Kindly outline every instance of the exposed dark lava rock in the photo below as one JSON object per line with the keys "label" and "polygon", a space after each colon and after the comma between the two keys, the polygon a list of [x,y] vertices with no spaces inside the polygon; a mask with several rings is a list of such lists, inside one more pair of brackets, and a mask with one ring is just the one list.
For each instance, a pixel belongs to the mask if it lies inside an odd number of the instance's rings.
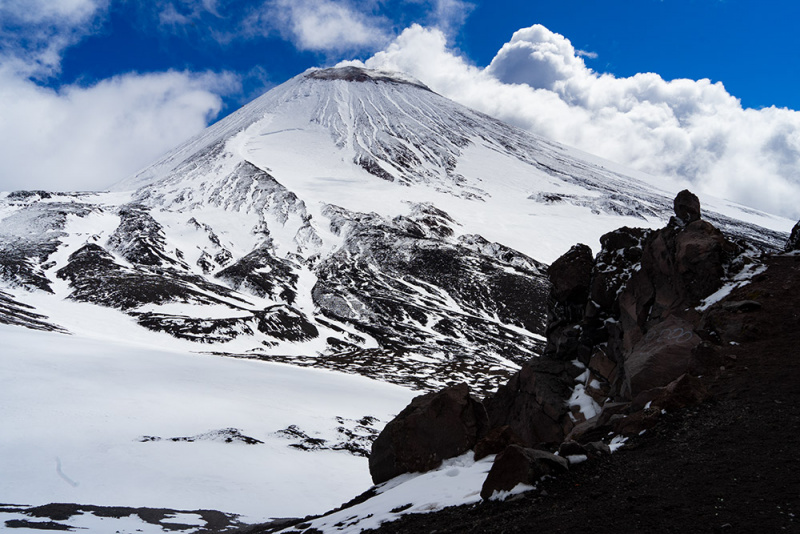
{"label": "exposed dark lava rock", "polygon": [[641,392],[664,386],[687,372],[695,363],[693,352],[701,341],[692,324],[687,321],[671,315],[654,327],[649,329],[647,333],[631,350],[625,357],[624,364],[625,383],[623,390],[631,399]]}
{"label": "exposed dark lava rock", "polygon": [[371,82],[400,83],[414,86],[427,91],[431,91],[428,87],[421,83],[406,78],[402,78],[378,71],[352,66],[331,68],[315,70],[308,73],[306,77],[315,79],[326,80],[340,80],[352,82]]}
{"label": "exposed dark lava rock", "polygon": [[311,323],[306,318],[299,310],[285,305],[274,305],[262,311],[254,312],[254,314],[257,319],[257,329],[263,333],[279,339],[291,341],[304,341],[318,337],[319,333],[318,329]]}
{"label": "exposed dark lava rock", "polygon": [[688,190],[684,190],[679,192],[674,200],[674,210],[678,218],[685,224],[700,220],[701,215],[699,198]]}
{"label": "exposed dark lava rock", "polygon": [[792,229],[788,240],[785,246],[785,251],[789,252],[794,251],[800,250],[800,220]]}
{"label": "exposed dark lava rock", "polygon": [[510,445],[524,445],[523,439],[519,437],[511,427],[506,425],[504,426],[495,427],[479,440],[474,449],[474,460],[477,461],[491,454],[498,454],[504,450]]}
{"label": "exposed dark lava rock", "polygon": [[[489,420],[489,439],[484,438],[479,453],[495,452],[502,442],[520,441],[524,446],[510,444],[496,459],[480,495],[486,500],[498,491],[509,491],[518,484],[536,485],[544,474],[554,474],[553,461],[566,471],[566,461],[543,451],[525,447],[560,449],[566,454],[579,454],[596,461],[610,450],[601,440],[611,435],[638,436],[658,425],[667,411],[679,410],[705,402],[709,396],[705,383],[692,373],[710,373],[712,381],[718,367],[720,337],[707,328],[711,321],[704,321],[698,305],[748,262],[738,256],[745,250],[725,238],[713,225],[699,219],[699,204],[690,192],[682,192],[675,201],[676,216],[665,229],[651,231],[624,228],[602,237],[603,250],[594,259],[586,246],[575,246],[548,270],[553,284],[549,302],[548,345],[543,357],[526,362],[513,378],[484,401]],[[582,422],[583,414],[569,408],[574,393],[578,393],[576,378],[580,375],[582,389],[600,406],[599,413]],[[731,305],[718,304],[708,316],[721,323],[732,314],[755,313],[762,309],[760,302]],[[541,458],[551,459],[550,470],[541,468]],[[619,295],[618,307],[613,297]]]}
{"label": "exposed dark lava rock", "polygon": [[542,351],[542,343],[536,335],[543,333],[546,318],[544,305],[549,288],[541,264],[509,248],[469,235],[455,243],[441,239],[453,223],[448,214],[425,204],[412,205],[411,215],[389,221],[375,214],[354,213],[334,206],[326,206],[326,215],[331,221],[331,231],[345,236],[342,248],[316,265],[317,282],[312,291],[314,302],[326,317],[352,325],[375,339],[384,353],[414,353],[433,356],[430,361],[414,362],[418,369],[433,373],[439,361],[447,361],[446,379],[454,384],[468,379],[486,394],[513,372],[513,367],[491,356],[497,354],[519,364]]}
{"label": "exposed dark lava rock", "polygon": [[119,254],[128,261],[135,264],[151,266],[176,265],[180,262],[166,254],[163,228],[149,213],[145,206],[137,204],[128,204],[119,208],[120,224],[108,240],[109,249]]}
{"label": "exposed dark lava rock", "polygon": [[[156,526],[164,531],[194,531],[199,528],[204,532],[225,533],[238,531],[243,526],[236,514],[230,514],[214,510],[182,510],[151,508],[143,508],[86,505],[69,503],[52,503],[46,505],[31,507],[16,507],[15,512],[23,514],[35,519],[47,518],[52,521],[21,520],[17,519],[4,522],[7,528],[22,528],[29,529],[74,531],[75,527],[58,521],[68,521],[74,516],[90,516],[96,518],[97,524],[104,518],[137,518],[145,523]],[[179,523],[174,520],[176,515],[196,515],[199,522],[192,525]]]}
{"label": "exposed dark lava rock", "polygon": [[200,304],[214,304],[231,305],[218,297],[222,295],[239,300],[228,288],[207,282],[204,278],[189,273],[168,269],[130,268],[117,264],[110,253],[97,244],[89,243],[70,255],[68,264],[57,271],[56,276],[69,282],[73,290],[69,298],[77,301],[94,303],[127,311],[149,303],[162,304],[168,302],[188,302]]}
{"label": "exposed dark lava rock", "polygon": [[444,459],[457,456],[473,448],[487,429],[487,416],[482,404],[470,396],[468,385],[462,384],[447,388],[437,393],[431,393],[414,398],[410,404],[387,425],[374,442],[369,460],[370,473],[375,484],[386,481],[400,474],[412,472],[424,472],[438,467]]}
{"label": "exposed dark lava rock", "polygon": [[569,471],[568,460],[544,451],[522,447],[517,445],[510,445],[497,456],[480,492],[482,499],[489,499],[496,492],[510,491],[519,484],[534,485],[545,475],[555,475]]}
{"label": "exposed dark lava rock", "polygon": [[574,383],[571,372],[572,363],[545,359],[533,359],[523,365],[521,370],[516,374],[492,396],[484,401],[489,418],[490,428],[508,426],[521,440],[522,444],[530,447],[535,446],[560,443],[572,428],[573,424],[568,415],[569,411],[566,402],[571,392],[570,384]]}
{"label": "exposed dark lava rock", "polygon": [[548,270],[549,279],[552,285],[552,292],[553,298],[560,302],[571,302],[583,304],[587,298],[594,264],[594,259],[590,248],[584,244],[573,245],[569,251],[555,261]]}
{"label": "exposed dark lava rock", "polygon": [[[668,407],[663,415],[658,399],[650,399],[654,407],[638,412],[654,419],[644,434],[633,436],[627,445],[610,456],[598,456],[595,460],[571,467],[569,472],[539,482],[539,491],[529,492],[515,500],[449,508],[435,513],[407,515],[376,530],[383,533],[436,532],[443,534],[525,533],[534,528],[541,532],[565,533],[584,532],[590,524],[592,533],[615,534],[622,532],[674,533],[679,532],[800,532],[800,457],[793,452],[800,446],[800,434],[786,430],[800,426],[800,360],[795,349],[800,343],[800,319],[796,294],[788,289],[800,285],[800,256],[765,257],[766,272],[731,293],[728,301],[739,302],[758,296],[761,307],[744,313],[759,336],[729,338],[719,349],[724,365],[701,377],[682,378],[675,382],[676,388],[703,392],[694,385],[701,384],[712,400],[681,409]],[[733,319],[744,314],[722,301],[707,311]]]}
{"label": "exposed dark lava rock", "polygon": [[0,291],[0,323],[16,326],[21,326],[36,330],[55,332],[68,333],[65,329],[50,322],[47,316],[35,312],[35,308],[26,304],[17,301],[10,294]]}
{"label": "exposed dark lava rock", "polygon": [[255,250],[246,255],[228,267],[218,272],[215,276],[231,285],[234,289],[248,291],[263,298],[270,298],[283,300],[289,305],[293,304],[296,296],[298,275],[296,273],[297,266],[286,260],[277,258],[271,251],[263,247]]}

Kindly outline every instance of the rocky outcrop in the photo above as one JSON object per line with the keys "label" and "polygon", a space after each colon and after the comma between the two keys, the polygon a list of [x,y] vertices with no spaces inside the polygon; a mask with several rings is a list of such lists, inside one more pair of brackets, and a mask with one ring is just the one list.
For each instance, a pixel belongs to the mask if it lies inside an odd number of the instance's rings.
{"label": "rocky outcrop", "polygon": [[369,467],[373,481],[377,484],[404,473],[428,471],[439,466],[444,459],[454,457],[472,449],[481,437],[486,433],[488,421],[483,404],[471,397],[467,384],[459,384],[435,393],[431,393],[416,397],[400,414],[387,425],[374,442],[369,460]]}
{"label": "rocky outcrop", "polygon": [[[696,328],[699,314],[693,309],[706,297],[720,288],[724,280],[743,265],[735,260],[745,249],[730,241],[711,224],[700,219],[700,206],[696,196],[684,190],[675,199],[675,215],[666,227],[656,231],[622,228],[601,237],[602,249],[593,261],[588,298],[579,303],[554,291],[548,330],[548,357],[561,360],[577,359],[590,369],[589,381],[601,384],[601,397],[630,400],[642,391],[666,385],[698,364],[695,354],[704,340]],[[551,278],[563,277],[574,260],[574,248],[552,265],[550,271]],[[574,318],[574,312],[582,308],[581,316]],[[564,309],[572,310],[572,318],[564,313]]]}
{"label": "rocky outcrop", "polygon": [[[662,411],[679,409],[707,400],[708,392],[696,375],[714,363],[714,338],[708,327],[716,311],[702,313],[701,302],[752,261],[744,257],[745,248],[728,240],[716,227],[701,219],[698,197],[685,190],[675,198],[675,215],[666,227],[656,231],[623,227],[601,237],[602,250],[593,258],[589,247],[577,244],[549,267],[551,285],[548,302],[547,346],[542,356],[524,363],[519,371],[482,404],[469,400],[466,386],[415,399],[376,441],[370,464],[376,482],[403,472],[428,469],[474,445],[476,459],[498,453],[480,495],[485,499],[513,489],[517,484],[534,485],[544,475],[566,470],[568,462],[550,452],[593,458],[609,453],[608,435],[635,435],[657,423]],[[487,412],[487,425],[484,439],[470,445],[476,426],[473,415],[462,421],[465,405],[469,414]],[[450,438],[432,432],[454,427]],[[460,446],[438,446],[452,439]],[[449,414],[442,424],[441,412]],[[402,453],[411,458],[397,460]],[[433,409],[434,404],[450,407]]]}
{"label": "rocky outcrop", "polygon": [[497,393],[484,401],[488,415],[491,428],[507,426],[521,439],[521,443],[529,447],[560,443],[573,427],[566,401],[570,397],[571,391],[570,384],[574,383],[574,373],[570,374],[571,363],[545,359],[535,359],[524,364],[521,370],[510,379],[508,383],[498,388]]}
{"label": "rocky outcrop", "polygon": [[785,251],[790,252],[800,250],[800,220],[792,229],[790,236],[785,246]]}
{"label": "rocky outcrop", "polygon": [[701,219],[700,204],[698,197],[686,189],[677,194],[673,204],[675,213],[680,222],[684,224],[688,224]]}
{"label": "rocky outcrop", "polygon": [[544,451],[521,447],[517,445],[511,445],[498,455],[482,487],[480,495],[484,499],[489,499],[497,492],[511,491],[519,484],[534,485],[545,475],[556,475],[568,471],[568,463],[566,459]]}

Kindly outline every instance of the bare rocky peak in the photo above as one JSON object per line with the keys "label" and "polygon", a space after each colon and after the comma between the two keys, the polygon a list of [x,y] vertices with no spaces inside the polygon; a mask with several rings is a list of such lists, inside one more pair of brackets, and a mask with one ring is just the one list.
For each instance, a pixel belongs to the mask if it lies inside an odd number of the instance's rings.
{"label": "bare rocky peak", "polygon": [[347,66],[313,70],[304,76],[309,79],[326,80],[342,80],[352,82],[367,82],[380,83],[378,82],[410,85],[428,91],[432,91],[426,85],[410,76],[397,72],[367,69],[353,66]]}

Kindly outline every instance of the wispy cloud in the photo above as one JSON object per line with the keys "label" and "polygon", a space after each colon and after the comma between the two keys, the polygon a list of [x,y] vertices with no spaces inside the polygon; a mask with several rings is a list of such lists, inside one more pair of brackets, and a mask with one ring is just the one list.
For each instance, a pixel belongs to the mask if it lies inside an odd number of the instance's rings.
{"label": "wispy cloud", "polygon": [[108,7],[108,0],[67,0],[56,2],[48,0],[3,0],[0,4],[0,60],[8,67],[12,67],[27,76],[46,77],[58,71],[63,50],[83,38],[93,30]]}
{"label": "wispy cloud", "polygon": [[431,3],[431,12],[429,25],[438,28],[447,34],[451,36],[459,30],[464,24],[475,6],[472,3],[461,0],[433,0]]}
{"label": "wispy cloud", "polygon": [[299,50],[321,52],[342,52],[375,48],[386,43],[390,38],[389,28],[390,24],[386,18],[361,10],[356,9],[347,3],[328,0],[269,0],[245,22],[251,33],[277,34],[292,42]]}
{"label": "wispy cloud", "polygon": [[695,189],[796,218],[800,216],[800,112],[772,107],[759,110],[742,108],[740,101],[728,93],[722,83],[711,83],[708,79],[667,81],[652,72],[623,78],[591,71],[568,39],[539,25],[517,31],[485,69],[473,66],[447,46],[447,37],[440,31],[412,25],[387,47],[365,62],[369,67],[399,70],[411,74],[441,94],[513,124],[654,175],[688,180]]}
{"label": "wispy cloud", "polygon": [[576,50],[576,55],[580,57],[583,57],[591,59],[597,59],[599,55],[595,52],[582,50]]}

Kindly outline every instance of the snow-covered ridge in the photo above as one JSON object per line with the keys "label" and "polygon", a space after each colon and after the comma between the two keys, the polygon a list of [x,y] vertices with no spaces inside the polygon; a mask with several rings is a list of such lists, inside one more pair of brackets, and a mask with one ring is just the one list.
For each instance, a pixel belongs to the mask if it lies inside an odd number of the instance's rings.
{"label": "snow-covered ridge", "polygon": [[[347,370],[424,389],[464,380],[487,392],[522,362],[541,351],[547,288],[543,268],[575,242],[595,243],[602,234],[621,225],[652,227],[663,225],[671,212],[671,195],[578,152],[527,133],[452,102],[400,74],[342,67],[308,71],[273,89],[173,151],[137,175],[116,185],[113,192],[95,195],[11,194],[0,200],[2,275],[10,299],[38,306],[31,312],[53,317],[54,326],[80,332],[69,302],[86,302],[117,309],[146,330],[142,337],[169,336],[171,341],[207,351]],[[704,202],[709,220],[764,246],[781,242],[790,222],[716,202]],[[49,291],[53,298],[27,297],[19,289]]]}

